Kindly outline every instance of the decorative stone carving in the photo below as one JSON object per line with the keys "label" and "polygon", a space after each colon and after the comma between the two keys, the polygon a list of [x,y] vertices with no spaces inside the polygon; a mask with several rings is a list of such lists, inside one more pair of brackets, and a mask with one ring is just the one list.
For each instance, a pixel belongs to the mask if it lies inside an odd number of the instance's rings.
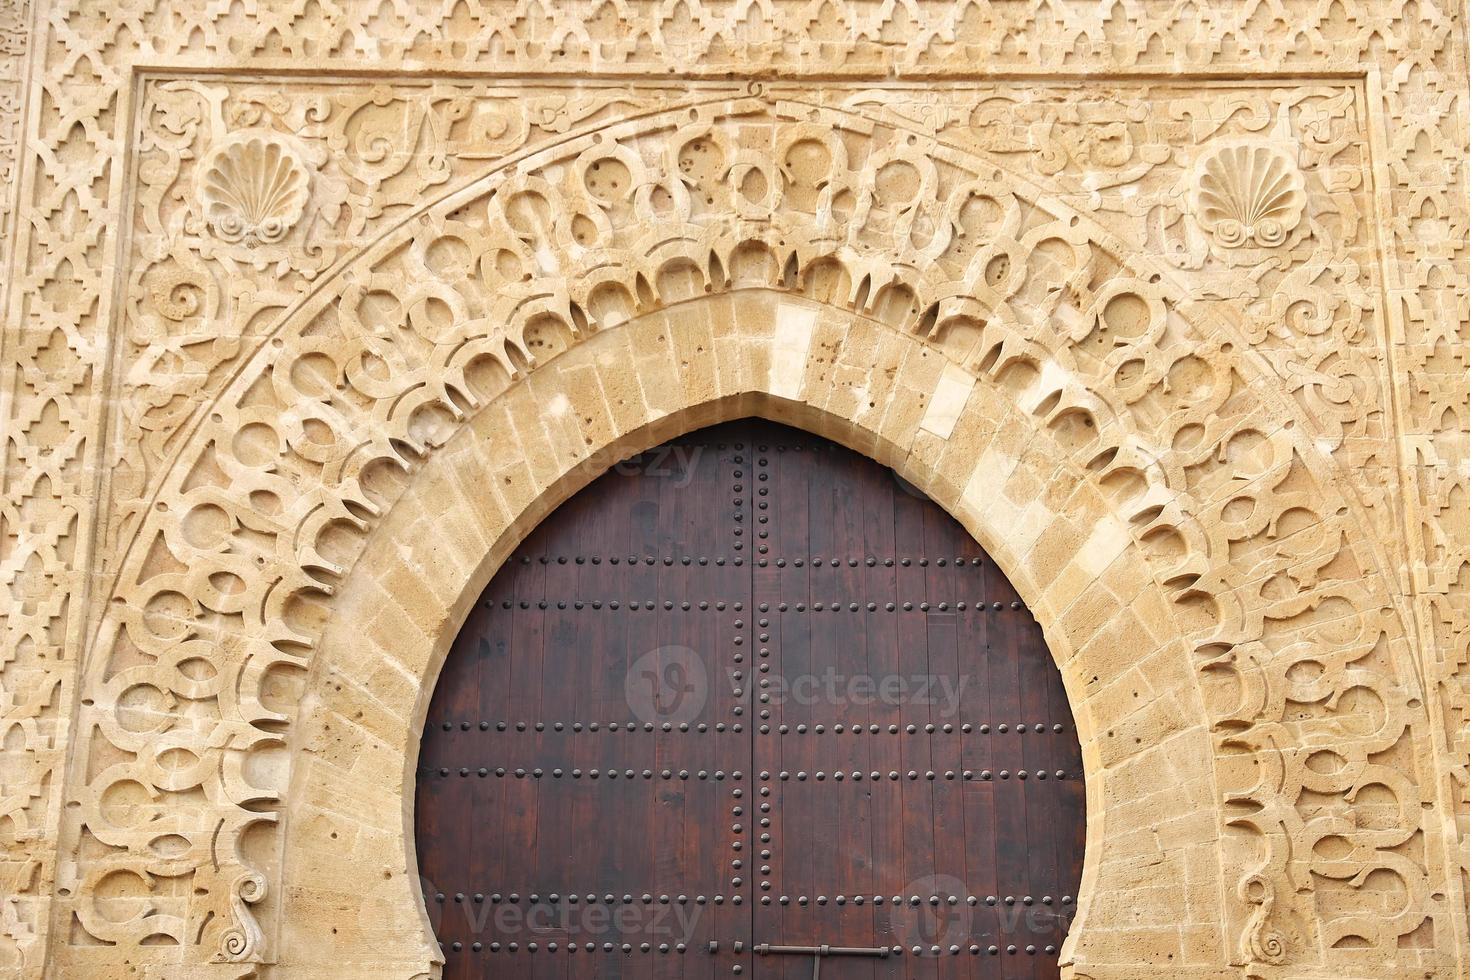
{"label": "decorative stone carving", "polygon": [[[1310,791],[1315,818],[1355,851],[1354,867],[1380,869],[1375,888],[1321,902],[1285,880],[1270,914],[1314,918],[1338,940],[1391,949],[1424,918],[1368,925],[1386,887],[1423,896],[1430,869],[1392,849],[1423,829],[1416,808],[1396,810],[1391,834],[1351,829],[1351,794],[1360,777],[1383,778],[1372,759],[1385,752],[1419,758],[1423,723],[1403,691],[1397,663],[1345,670],[1403,626],[1366,597],[1384,586],[1376,570],[1343,581],[1340,568],[1374,569],[1377,559],[1354,527],[1356,512],[1327,478],[1295,461],[1315,458],[1306,420],[1285,428],[1265,420],[1303,417],[1283,393],[1263,383],[1228,322],[1202,329],[1185,309],[1186,290],[1140,254],[1126,253],[1063,203],[978,155],[917,134],[878,106],[811,105],[801,87],[770,84],[758,95],[685,106],[556,139],[417,212],[327,278],[262,341],[177,452],[119,570],[118,596],[103,618],[82,721],[107,733],[107,769],[89,763],[88,800],[106,800],[122,782],[145,782],[167,796],[210,784],[240,834],[271,840],[272,830],[254,801],[287,793],[286,782],[241,783],[235,772],[270,773],[280,725],[259,682],[297,676],[308,665],[335,588],[404,483],[463,423],[582,344],[694,299],[765,289],[828,305],[926,345],[925,355],[988,378],[1021,405],[1046,406],[1028,423],[1074,441],[1084,463],[1134,489],[1118,498],[1118,526],[1135,528],[1192,629],[1175,640],[1198,655],[1198,687],[1218,736],[1213,762],[1227,867],[1265,862],[1279,876],[1340,874],[1336,860],[1300,848],[1297,808]],[[84,891],[71,906],[100,940],[176,935],[191,917],[222,924],[203,939],[223,956],[261,956],[266,940],[253,910],[225,884],[263,869],[225,840],[199,840],[190,902],[120,923],[86,907],[97,899]],[[166,731],[200,764],[160,782],[154,747],[120,722],[137,687],[192,703]],[[221,616],[240,616],[236,645],[212,658],[231,680],[202,687],[179,670],[179,648]],[[1371,688],[1383,714],[1382,730],[1345,741],[1339,695]],[[75,816],[123,862],[142,860],[104,807],[88,803]],[[1336,661],[1319,680],[1305,664],[1320,659],[1318,607],[1326,609]],[[1307,746],[1331,738],[1344,764],[1328,775],[1307,767]],[[1261,906],[1247,898],[1224,912],[1231,935],[1245,936]],[[1292,759],[1269,781],[1238,758]],[[1320,713],[1285,727],[1288,701]],[[158,668],[109,666],[135,650]],[[214,748],[204,718],[236,734]],[[1260,935],[1243,946],[1282,956]]]}
{"label": "decorative stone carving", "polygon": [[280,242],[300,219],[309,197],[310,177],[305,167],[283,140],[269,136],[250,133],[233,139],[212,150],[201,172],[200,196],[206,219],[215,235],[227,242],[250,248]]}
{"label": "decorative stone carving", "polygon": [[266,895],[267,883],[264,875],[258,872],[246,872],[238,877],[230,886],[234,916],[232,925],[223,932],[216,958],[228,962],[258,962],[263,934],[248,906],[262,899]]}
{"label": "decorative stone carving", "polygon": [[1242,952],[1246,962],[1258,965],[1277,966],[1287,961],[1289,951],[1287,939],[1272,926],[1271,918],[1275,905],[1274,886],[1270,880],[1259,874],[1251,874],[1242,879],[1239,885],[1239,896],[1248,904],[1254,907],[1247,925],[1242,941]]}
{"label": "decorative stone carving", "polygon": [[[475,408],[580,345],[708,289],[761,281],[918,334],[960,368],[1016,393],[1047,432],[1099,439],[1095,465],[1127,527],[1159,561],[1216,734],[1214,809],[1233,881],[1271,886],[1213,892],[1220,920],[1190,933],[1211,954],[1161,968],[1164,976],[1453,977],[1466,971],[1470,804],[1470,523],[1467,296],[1465,29],[1460,6],[1419,0],[1243,0],[1239,3],[939,2],[738,5],[715,3],[318,4],[47,0],[39,11],[8,0],[0,8],[0,157],[6,314],[0,404],[7,406],[0,534],[0,855],[0,965],[29,977],[137,972],[289,975],[292,958],[273,919],[282,871],[272,821],[297,810],[281,746],[312,716],[312,643],[361,544],[412,470]],[[238,207],[240,239],[217,236],[196,177],[215,146],[251,129],[267,129],[311,165],[307,210],[246,245],[246,224],[272,220],[256,203]],[[1298,169],[1310,208],[1215,192],[1250,235],[1231,248],[1199,222],[1198,180],[1171,197],[1158,187],[1177,153],[1191,160],[1242,138],[1279,148]],[[625,140],[626,122],[668,110],[668,134],[708,127],[687,179],[641,136],[632,197],[589,186],[576,158],[518,168],[553,138]],[[488,230],[442,208],[442,226],[380,243],[383,231],[485,173],[504,153],[507,190],[526,194]],[[706,102],[736,100],[712,80],[747,76],[796,82],[753,130],[688,116]],[[1044,99],[1039,86],[950,100],[937,96],[981,69],[1085,79],[1092,98]],[[512,90],[482,105],[454,87],[482,69],[497,78],[575,75],[575,93]],[[800,247],[718,238],[711,226],[782,223],[812,232]],[[694,244],[676,268],[629,231],[660,226],[674,213]],[[1150,87],[1180,74],[1244,86],[1229,106]],[[127,813],[199,834],[183,856],[114,822]],[[492,275],[508,301],[476,327],[460,320],[475,275]],[[953,159],[1018,180],[968,200],[954,195]],[[611,404],[644,384],[654,353],[641,348],[619,360]],[[1127,687],[1115,693],[1167,729],[1174,692]],[[853,89],[803,117],[811,67]],[[1146,882],[1146,849],[1184,834],[1179,826],[1140,826],[1131,853]],[[295,305],[337,266],[354,270],[326,290],[338,312]],[[258,89],[277,68],[310,91],[301,99]],[[949,293],[915,273],[939,257],[962,290]],[[1088,977],[1137,976],[1148,964],[1081,964]],[[791,282],[764,280],[763,263],[796,254]],[[1282,100],[1292,114],[1289,150],[1271,132]],[[393,244],[411,250],[386,270],[368,253]],[[464,339],[467,361],[435,361],[440,344]],[[897,132],[942,147],[921,152],[884,142]],[[254,83],[237,116],[219,92]],[[1147,277],[1123,268],[1140,255],[1162,259]],[[684,219],[712,187],[723,207]],[[678,80],[675,97],[650,92],[649,78]],[[323,238],[309,239],[313,209],[325,209]],[[304,338],[341,329],[321,351]],[[279,370],[260,367],[280,339]],[[1117,821],[1148,824],[1146,806]]]}
{"label": "decorative stone carving", "polygon": [[1281,148],[1263,143],[1241,142],[1219,147],[1206,154],[1200,162],[1192,202],[1196,219],[1217,245],[1226,250],[1280,247],[1299,225],[1306,202],[1304,180],[1294,161]]}

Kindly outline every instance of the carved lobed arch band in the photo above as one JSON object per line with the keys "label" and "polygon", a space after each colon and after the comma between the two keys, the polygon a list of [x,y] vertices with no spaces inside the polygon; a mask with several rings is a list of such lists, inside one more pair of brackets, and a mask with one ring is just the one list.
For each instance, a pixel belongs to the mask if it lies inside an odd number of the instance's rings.
{"label": "carved lobed arch band", "polygon": [[[1157,580],[1164,572],[1118,521],[1110,493],[1056,432],[1019,415],[1003,382],[981,376],[956,389],[957,375],[924,343],[845,311],[777,293],[754,290],[684,303],[587,340],[515,385],[470,420],[414,477],[339,590],[334,617],[322,635],[296,740],[286,837],[284,922],[310,922],[319,935],[322,910],[332,910],[333,943],[285,941],[306,958],[283,964],[293,969],[331,968],[366,977],[391,962],[406,976],[429,969],[435,955],[416,872],[412,840],[414,767],[434,681],[470,607],[503,561],[540,520],[616,461],[689,430],[750,414],[773,418],[831,438],[889,465],[956,516],[1005,570],[1043,625],[1074,705],[1089,776],[1088,860],[1074,937],[1063,962],[1139,967],[1138,943],[1153,931],[1128,922],[1139,900],[1129,874],[1142,849],[1174,869],[1176,920],[1202,930],[1155,965],[1214,962],[1224,941],[1213,913],[1222,897],[1210,738],[1186,639]],[[670,388],[660,386],[683,347],[704,345],[717,368]],[[631,389],[623,386],[620,355],[632,347],[657,360]],[[1203,871],[1215,890],[1206,904],[1184,884]],[[1147,682],[1151,696],[1144,705],[1118,692]],[[630,411],[613,408],[618,391],[639,395]],[[1139,796],[1115,789],[1147,780],[1155,787]],[[806,359],[805,352],[831,347],[831,360]],[[1160,846],[1157,831],[1171,827],[1174,841]]]}
{"label": "carved lobed arch band", "polygon": [[[425,210],[346,266],[276,330],[187,438],[121,570],[86,678],[67,840],[102,852],[65,903],[91,934],[109,942],[201,944],[222,962],[269,962],[280,857],[275,811],[299,806],[293,744],[305,699],[322,694],[313,651],[344,615],[364,547],[377,547],[398,507],[416,504],[417,472],[456,451],[468,430],[527,454],[496,483],[514,538],[546,512],[574,464],[663,417],[693,428],[701,405],[808,405],[820,433],[878,455],[948,505],[1000,558],[1007,548],[965,500],[1013,477],[1035,501],[1083,485],[1102,500],[1095,509],[1033,508],[1012,529],[1062,568],[1098,573],[1137,548],[1179,663],[1189,664],[1189,695],[1155,691],[1146,673],[1121,701],[1170,715],[1110,730],[1142,752],[1206,724],[1208,756],[1189,760],[1213,787],[1187,824],[1151,823],[1148,787],[1112,777],[1100,817],[1178,842],[1209,841],[1213,856],[1179,880],[1196,883],[1213,860],[1223,869],[1192,897],[1217,904],[1195,934],[1157,925],[1180,908],[1154,893],[1149,943],[1135,926],[1118,959],[1180,956],[1212,942],[1237,966],[1314,969],[1354,963],[1354,949],[1391,949],[1418,926],[1428,902],[1424,849],[1442,846],[1424,825],[1415,779],[1428,750],[1422,701],[1376,549],[1293,408],[1221,324],[1194,325],[1170,284],[1052,199],[1023,190],[998,169],[883,121],[741,99],[607,128],[532,156]],[[953,487],[922,467],[924,439],[946,444],[991,412],[1020,420],[1006,456],[976,459]],[[101,905],[111,879],[187,881],[192,901],[164,892],[146,908],[118,917]],[[1078,598],[1101,630],[1131,625],[1133,608]],[[596,356],[586,386],[546,387],[576,360]],[[1094,693],[1070,680],[1080,722]],[[1130,836],[1109,831],[1098,863]],[[1359,887],[1371,875],[1393,900]],[[903,401],[891,387],[914,371]],[[1086,934],[1107,935],[1090,914]]]}

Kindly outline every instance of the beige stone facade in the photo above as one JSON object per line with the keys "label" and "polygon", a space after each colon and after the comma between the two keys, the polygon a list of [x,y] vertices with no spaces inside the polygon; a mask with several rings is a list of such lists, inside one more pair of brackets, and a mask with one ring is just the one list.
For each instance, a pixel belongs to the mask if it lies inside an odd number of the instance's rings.
{"label": "beige stone facade", "polygon": [[0,973],[21,977],[424,977],[437,969],[414,867],[410,809],[418,732],[445,649],[497,565],[538,520],[621,456],[708,423],[755,413],[799,425],[875,457],[945,505],[997,559],[1042,623],[1071,697],[1089,771],[1088,853],[1078,918],[1062,960],[1076,978],[1448,978],[1470,971],[1470,592],[1470,253],[1466,252],[1467,22],[1456,0],[873,0],[445,0],[3,0],[0,62],[4,331],[0,354]]}

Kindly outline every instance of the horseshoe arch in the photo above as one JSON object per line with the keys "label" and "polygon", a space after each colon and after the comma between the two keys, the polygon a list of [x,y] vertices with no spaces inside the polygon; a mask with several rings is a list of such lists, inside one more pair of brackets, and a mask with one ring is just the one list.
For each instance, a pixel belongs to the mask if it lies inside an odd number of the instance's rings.
{"label": "horseshoe arch", "polygon": [[[431,970],[404,819],[418,728],[446,644],[497,565],[534,523],[608,464],[685,430],[744,413],[780,418],[875,456],[947,507],[998,560],[1045,627],[1083,735],[1089,778],[1089,860],[1070,959],[1079,975],[1220,975],[1222,968],[1333,970],[1360,948],[1389,948],[1420,925],[1428,878],[1404,848],[1424,833],[1416,786],[1385,759],[1415,760],[1425,751],[1422,710],[1380,563],[1292,407],[1223,325],[1193,323],[1181,312],[1177,284],[1026,182],[893,123],[752,98],[705,104],[605,127],[513,162],[407,220],[309,295],[242,370],[184,444],[121,570],[85,686],[77,773],[85,773],[68,839],[87,833],[106,853],[66,902],[93,935],[124,944],[161,936],[236,962]],[[194,902],[163,897],[130,917],[104,915],[96,902],[111,875],[192,881]],[[293,902],[338,909],[348,893],[376,898],[341,918],[331,945],[291,934]],[[158,812],[147,834],[116,820],[118,798],[142,791],[132,814]],[[1371,878],[1401,903],[1385,916],[1383,891],[1347,885]],[[1142,885],[1133,873],[1141,861],[1160,870]],[[199,820],[163,805],[184,797]]]}

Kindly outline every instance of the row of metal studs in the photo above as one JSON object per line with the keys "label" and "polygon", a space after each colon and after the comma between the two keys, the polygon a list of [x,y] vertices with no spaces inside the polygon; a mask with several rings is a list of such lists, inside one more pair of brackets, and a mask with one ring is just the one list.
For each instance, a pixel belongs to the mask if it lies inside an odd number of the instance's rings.
{"label": "row of metal studs", "polygon": [[[727,560],[738,566],[744,563],[744,556],[738,556],[728,559],[722,556],[712,559],[706,556],[626,556],[555,556],[555,564],[599,565],[604,561],[613,566],[618,564],[672,567],[676,563],[685,566],[695,565],[706,566],[710,564],[724,565]],[[778,567],[786,567],[789,561],[794,567],[803,567],[808,561],[812,567],[878,567],[881,561],[882,567],[929,567],[931,560],[927,558],[878,558],[872,555],[861,558],[824,558],[819,556],[796,558],[761,559],[761,564],[773,563]],[[937,567],[980,567],[983,559],[958,556],[953,559],[939,558],[932,563]],[[541,556],[538,560],[541,565],[550,565],[553,560],[551,556]],[[531,558],[522,556],[521,565],[532,565]]]}
{"label": "row of metal studs", "polygon": [[[977,772],[966,770],[958,774],[954,771],[945,771],[942,775],[945,780],[953,780],[958,776],[966,781],[973,780],[989,781],[996,775],[1002,780],[1009,779],[1011,775],[1010,771],[1003,769],[994,775],[990,769]],[[1039,780],[1046,780],[1049,776],[1045,770],[1036,770],[1030,774]],[[1049,777],[1060,781],[1067,778],[1065,770],[1056,770]],[[866,775],[872,781],[881,781],[883,775],[876,770]],[[936,780],[940,774],[933,771],[927,771],[922,774],[926,780]],[[864,773],[854,770],[849,777],[858,782],[864,779]],[[846,778],[844,772],[836,771],[830,774],[835,781],[842,781]],[[1028,778],[1028,771],[1023,769],[1015,772],[1016,779],[1024,780]],[[914,770],[910,770],[905,774],[909,780],[917,780],[921,774]],[[776,777],[785,782],[791,778],[791,773],[782,770]],[[806,772],[800,771],[794,774],[797,781],[804,781],[809,777]],[[891,781],[899,780],[900,774],[896,771],[888,771],[887,778]],[[818,771],[811,775],[817,781],[822,781],[827,777],[824,772]],[[768,773],[762,776],[768,779]]]}
{"label": "row of metal studs", "polygon": [[[504,766],[493,769],[462,767],[456,771],[461,778],[471,775],[524,778],[528,776],[539,779],[548,774],[543,768],[507,770]],[[968,769],[962,772],[946,771],[941,774],[945,780],[953,780],[958,777],[966,781],[989,781],[996,777],[1006,781],[1013,774],[1008,770],[1000,770],[997,775],[988,769],[977,772]],[[593,780],[603,775],[610,779],[616,779],[621,775],[627,779],[636,779],[640,771],[609,769],[604,772],[594,768],[584,771],[576,767],[569,772],[572,778],[581,778],[584,774]],[[1039,780],[1053,779],[1062,780],[1067,778],[1065,770],[1056,770],[1049,775],[1046,770],[1036,770],[1033,774],[1023,769],[1013,773],[1018,780],[1025,780],[1033,776]],[[656,775],[665,780],[676,778],[686,780],[693,776],[701,780],[710,778],[708,771],[701,770],[696,775],[687,770],[674,771],[665,769]],[[834,781],[862,781],[866,774],[855,770],[849,776],[841,771],[834,771],[831,776]],[[883,780],[883,774],[873,770],[865,777],[876,782]],[[549,774],[555,779],[567,774],[562,768],[553,768]],[[921,775],[927,780],[935,780],[941,775],[935,771],[927,771]],[[442,767],[437,770],[439,776],[448,777],[455,771],[448,767]],[[792,779],[792,773],[783,770],[775,777],[782,781]],[[643,769],[640,775],[647,781],[655,776],[654,770]],[[824,781],[828,774],[823,771],[817,771],[811,775],[817,781]],[[891,782],[901,779],[899,771],[888,771],[887,777]],[[806,781],[808,772],[800,771],[794,774],[796,781]],[[921,777],[918,771],[910,770],[905,774],[910,781]],[[714,779],[721,780],[725,779],[724,772],[715,772]],[[431,767],[420,771],[426,776],[434,771]],[[770,773],[762,773],[762,779],[770,779]],[[735,772],[734,777],[737,781],[741,775]]]}
{"label": "row of metal studs", "polygon": [[[707,599],[692,603],[687,600],[676,603],[672,600],[616,600],[591,599],[527,600],[501,600],[501,609],[531,609],[548,610],[554,605],[557,610],[573,609],[582,610],[589,606],[594,610],[601,610],[605,604],[609,610],[620,611],[625,605],[628,611],[655,611],[660,607],[666,611],[708,611],[712,605]],[[780,612],[863,611],[941,611],[967,611],[972,605],[962,600],[951,604],[948,600],[932,603],[927,600],[905,600],[880,603],[875,601],[821,602],[790,604],[782,601],[775,609]],[[973,602],[974,611],[1001,611],[1007,604],[997,601],[988,603],[984,599]],[[726,611],[727,601],[718,600],[713,603],[714,611]],[[1011,611],[1024,608],[1018,600],[1008,603]],[[744,603],[736,601],[728,605],[736,611],[741,611]],[[760,603],[760,612],[769,611],[769,603]],[[493,601],[486,601],[486,608],[493,608]]]}
{"label": "row of metal studs", "polygon": [[[523,949],[529,954],[543,950],[548,953],[555,953],[563,949],[568,953],[575,953],[581,948],[590,953],[598,951],[598,944],[589,941],[580,947],[573,941],[561,945],[553,941],[542,947],[536,942],[527,943]],[[496,940],[488,944],[476,940],[468,948],[475,953],[481,951],[516,953],[522,951],[518,942],[502,943]],[[645,953],[655,951],[653,945],[645,941],[635,946],[629,943],[616,944],[604,941],[601,945],[602,952],[632,953],[636,950]],[[926,948],[915,944],[908,950],[914,955],[940,955],[946,951],[937,945]],[[674,944],[662,943],[655,949],[663,955],[672,952],[683,954],[688,950],[685,943]],[[1030,956],[1042,951],[1048,955],[1056,955],[1058,949],[1055,944],[1048,944],[1042,949],[1029,943],[1023,950]],[[454,941],[446,945],[441,939],[440,947],[452,952],[461,952],[466,948],[461,941]],[[1022,950],[1014,944],[1008,944],[1004,951],[1009,955],[1016,955]],[[1001,948],[993,944],[983,949],[993,957],[1001,952]],[[950,955],[958,955],[964,951],[960,945],[950,945],[947,951]],[[979,955],[983,948],[977,944],[970,944],[967,951],[972,955]],[[890,951],[895,955],[904,955],[905,949],[900,946],[893,946]],[[734,972],[742,972],[737,964]]]}
{"label": "row of metal studs", "polygon": [[[1005,905],[1013,906],[1018,902],[1024,906],[1033,906],[1038,900],[1031,896],[959,896],[951,895],[905,896],[861,895],[849,896],[837,895],[834,902],[841,907],[849,901],[860,907],[867,901],[878,907],[885,904],[918,906],[922,904],[958,906],[962,902],[972,907]],[[610,893],[602,896],[551,893],[542,897],[538,892],[524,896],[529,904],[560,904],[615,905],[650,904],[707,905],[711,900],[702,894],[692,898],[686,895],[625,894],[620,897]],[[519,893],[468,894],[460,892],[452,896],[455,903],[461,904],[468,900],[481,905],[487,900],[494,904],[519,904],[522,897]],[[1042,905],[1050,906],[1058,902],[1051,895],[1043,895],[1039,900]],[[1064,895],[1059,899],[1061,906],[1070,906],[1074,900],[1071,895]],[[434,896],[437,902],[446,903],[451,896],[441,891]],[[804,908],[813,901],[806,896],[799,896],[795,901]],[[817,905],[825,906],[830,899],[822,894],[814,900]],[[786,906],[793,900],[783,894],[777,902]],[[711,901],[717,905],[723,904],[724,896],[716,894]]]}
{"label": "row of metal studs", "polygon": [[[585,730],[595,734],[605,727],[609,735],[620,731],[652,733],[656,731],[671,732],[677,728],[681,732],[707,732],[710,726],[706,723],[691,724],[686,722],[676,725],[666,722],[659,726],[649,723],[625,723],[573,722],[570,727],[575,734]],[[900,734],[953,734],[957,728],[951,723],[937,725],[930,723],[921,727],[915,724],[908,724],[901,729],[896,723],[885,726],[870,724],[865,729],[872,734]],[[530,730],[543,733],[548,725],[544,722],[499,722],[492,723],[497,732],[507,732],[512,726],[518,733]],[[827,729],[823,723],[810,727],[802,722],[793,728],[785,723],[777,727],[779,734],[787,734],[793,730],[798,734],[824,734]],[[980,724],[965,723],[957,727],[962,734],[991,734],[992,726],[987,723]],[[1039,734],[1046,732],[1047,726],[1041,722],[1033,724],[1019,723],[1014,728],[1015,734],[1024,734],[1029,730]],[[862,734],[865,730],[863,725],[846,726],[837,722],[831,729],[834,734]],[[462,720],[457,727],[463,731],[470,731],[477,723]],[[442,731],[452,732],[457,725],[452,720],[441,723]],[[1006,735],[1013,729],[1003,722],[993,730]],[[550,724],[553,731],[560,732],[568,728],[564,722],[555,722]],[[478,729],[485,732],[493,726],[490,721],[479,721]],[[1061,723],[1051,725],[1052,733],[1062,733],[1067,730]],[[715,723],[716,732],[726,731],[724,723]],[[741,731],[738,723],[734,730]]]}
{"label": "row of metal studs", "polygon": [[[635,732],[639,730],[650,733],[657,729],[653,723],[613,722],[601,723],[593,721],[588,723],[576,722],[571,723],[571,731],[579,733],[585,729],[593,734],[605,727],[609,735],[620,731]],[[671,723],[662,723],[661,730],[669,733],[676,728],[681,732],[696,731],[700,733],[708,732],[710,726],[706,723],[691,724],[685,721],[675,726]],[[525,732],[529,727],[538,732],[545,731],[547,722],[517,722],[513,725],[518,732]],[[509,730],[510,723],[502,721],[493,723],[496,730],[502,732]],[[461,720],[458,724],[461,731],[469,731],[475,723]],[[554,731],[564,731],[567,726],[562,722],[555,722],[550,724]],[[478,728],[482,731],[490,730],[493,722],[479,721]],[[441,726],[444,731],[452,731],[455,725],[454,721],[444,721]],[[713,725],[715,732],[724,732],[727,728],[722,721]],[[735,724],[734,731],[742,731],[740,724]]]}
{"label": "row of metal studs", "polygon": [[[769,770],[758,773],[758,793],[761,798],[759,823],[761,848],[758,869],[760,890],[769,891],[771,886],[772,864],[776,842],[773,826],[770,778]],[[763,555],[768,552],[769,528],[769,486],[761,486],[756,499],[758,551]],[[770,669],[766,660],[770,655],[768,632],[759,632],[760,656],[759,670],[764,673]],[[757,468],[757,482],[768,483],[770,478],[767,459],[759,455],[756,460]],[[769,620],[762,618],[757,624],[763,631],[769,627]],[[757,605],[760,612],[769,612],[769,603],[762,602]],[[761,895],[761,905],[770,906],[770,895]],[[769,710],[762,707],[760,718],[769,718]],[[734,964],[732,973],[742,973],[742,965]],[[761,567],[767,566],[768,559],[763,557],[758,560]],[[736,662],[741,662],[744,657],[737,651]],[[769,726],[762,724],[760,728],[769,734]]]}
{"label": "row of metal studs", "polygon": [[[589,606],[598,611],[605,605],[611,610],[618,611],[625,605],[629,611],[647,610],[654,611],[660,604],[654,600],[628,600],[625,604],[622,600],[580,599],[570,600],[554,600],[555,608],[563,610],[569,606],[579,610]],[[708,611],[712,606],[717,611],[725,611],[728,604],[736,611],[743,610],[743,601],[728,603],[724,600],[717,600],[713,603],[707,600],[701,600],[696,603],[682,601],[677,606],[681,611]],[[510,609],[515,605],[524,610],[532,609],[532,600],[502,600],[501,609]],[[553,604],[553,600],[537,600],[534,604],[537,609],[546,610]],[[667,611],[675,609],[677,605],[671,600],[664,600],[661,607]],[[486,608],[493,608],[493,601],[487,601]]]}
{"label": "row of metal studs", "polygon": [[[541,778],[548,773],[539,767],[530,771],[520,768],[510,771],[501,766],[492,770],[484,767],[474,769],[463,767],[458,770],[458,776],[467,776],[472,773],[484,777],[492,774],[498,777],[512,775],[516,778]],[[594,768],[585,771],[575,767],[569,774],[573,778],[581,778],[584,774],[593,780],[603,775],[610,779],[620,778],[635,779],[641,774],[636,770],[630,769],[621,770],[609,769],[604,772]],[[686,780],[692,777],[706,781],[712,776],[708,771],[701,770],[696,774],[686,770],[675,771],[664,769],[658,775],[665,780],[676,778]],[[556,779],[568,774],[561,768],[554,768],[548,774]],[[645,768],[641,773],[643,779],[652,779],[656,773]],[[452,769],[444,767],[437,770],[440,777],[451,775]],[[712,777],[718,781],[726,778],[724,772],[715,772]],[[731,775],[738,781],[742,776],[738,772]]]}
{"label": "row of metal studs", "polygon": [[[745,804],[742,787],[735,787],[730,805],[731,819],[729,845],[732,856],[730,861],[731,871],[729,886],[733,889],[740,889],[744,883],[743,828],[742,820],[745,813]],[[743,485],[738,482],[743,476],[743,455],[737,454],[733,460],[735,465],[732,495],[729,499],[734,525],[731,529],[734,539],[733,550],[743,550],[743,545],[740,540],[744,532],[740,526],[744,516]],[[734,676],[738,679],[742,677],[744,630],[746,625],[743,618],[737,618],[729,625],[733,631],[731,655],[736,668]],[[743,714],[743,707],[736,703],[731,711],[737,718]]]}

